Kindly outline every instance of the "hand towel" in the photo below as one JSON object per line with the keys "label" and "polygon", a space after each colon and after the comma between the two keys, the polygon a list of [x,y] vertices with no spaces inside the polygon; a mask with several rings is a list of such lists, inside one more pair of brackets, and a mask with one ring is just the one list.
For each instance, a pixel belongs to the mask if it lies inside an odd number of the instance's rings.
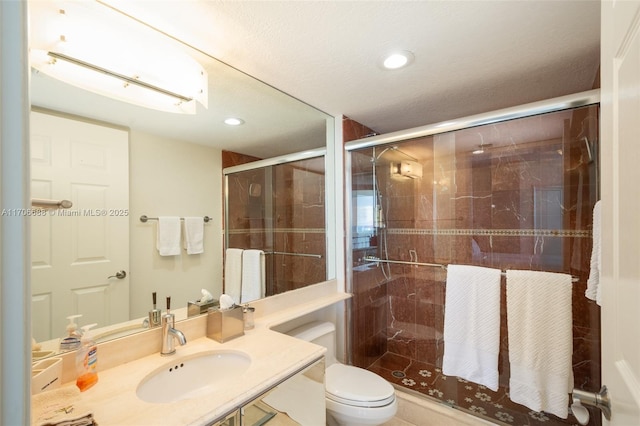
{"label": "hand towel", "polygon": [[157,248],[161,256],[172,256],[180,254],[181,225],[179,217],[158,217],[157,236]]}
{"label": "hand towel", "polygon": [[242,267],[242,287],[240,303],[245,303],[265,297],[265,265],[264,252],[261,250],[246,250],[243,252]]}
{"label": "hand towel", "polygon": [[573,388],[572,355],[573,351],[572,320],[572,280],[570,275],[550,272],[509,270],[507,274],[507,313],[510,371],[510,399],[535,411],[545,411],[566,420],[568,414],[569,394]]}
{"label": "hand towel", "polygon": [[224,292],[234,300],[234,303],[240,304],[242,272],[242,261],[243,249],[233,248],[227,248],[225,254],[224,286]]}
{"label": "hand towel", "polygon": [[601,291],[600,282],[601,260],[601,201],[597,201],[593,209],[593,214],[592,237],[593,242],[590,265],[590,274],[587,283],[587,287],[585,293],[586,297],[591,300],[595,300],[597,304],[601,306]]}
{"label": "hand towel", "polygon": [[485,386],[496,392],[499,384],[498,364],[500,337],[500,290],[501,270],[489,268],[463,265],[448,265],[447,272],[445,302],[443,371],[445,375],[457,376]]}
{"label": "hand towel", "polygon": [[32,420],[32,424],[39,425],[94,425],[93,416],[86,407],[83,406],[79,389],[73,385],[37,394],[32,397],[31,411]]}
{"label": "hand towel", "polygon": [[204,219],[201,215],[200,217],[184,217],[185,241],[186,250],[188,255],[199,254],[204,253]]}

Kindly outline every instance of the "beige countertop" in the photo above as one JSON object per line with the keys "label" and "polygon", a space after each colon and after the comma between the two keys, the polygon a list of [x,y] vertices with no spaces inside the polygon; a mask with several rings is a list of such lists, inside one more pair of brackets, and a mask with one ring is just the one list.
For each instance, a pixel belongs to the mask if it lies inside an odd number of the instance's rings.
{"label": "beige countertop", "polygon": [[[175,356],[163,357],[157,353],[99,372],[99,381],[95,386],[80,394],[78,404],[92,412],[96,421],[100,426],[117,425],[197,425],[208,424],[250,401],[270,388],[323,356],[325,348],[263,328],[248,331],[245,335],[222,344],[210,339],[203,337],[178,347]],[[143,401],[136,396],[136,388],[148,374],[163,366],[174,363],[184,356],[212,350],[230,350],[243,352],[251,357],[251,364],[245,372],[234,378],[222,380],[213,387],[209,393],[190,399],[168,403],[150,403]],[[216,371],[202,372],[215,377]],[[74,382],[64,386],[75,386]]]}
{"label": "beige countertop", "polygon": [[[254,302],[256,309],[255,329],[245,331],[245,335],[223,343],[204,337],[206,329],[206,314],[187,319],[176,324],[176,328],[182,331],[187,337],[187,345],[177,346],[177,354],[166,357],[160,356],[161,330],[157,328],[104,343],[98,345],[98,383],[68,403],[77,405],[77,412],[91,411],[99,426],[194,425],[205,425],[217,420],[250,401],[322,357],[326,351],[323,347],[274,331],[269,328],[344,301],[352,296],[347,293],[337,292],[333,279],[298,291],[293,291]],[[169,403],[148,403],[137,397],[136,388],[150,374],[165,365],[170,366],[182,357],[215,350],[240,351],[252,358],[249,368],[237,377],[221,380],[209,392],[193,398]],[[62,388],[75,388],[75,353],[69,352],[58,356],[63,359]],[[203,374],[217,375],[215,370]]]}

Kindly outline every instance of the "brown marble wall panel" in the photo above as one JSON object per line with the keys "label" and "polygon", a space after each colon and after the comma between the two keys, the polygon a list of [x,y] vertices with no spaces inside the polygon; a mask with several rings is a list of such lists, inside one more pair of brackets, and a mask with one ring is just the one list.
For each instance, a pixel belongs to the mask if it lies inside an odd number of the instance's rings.
{"label": "brown marble wall panel", "polygon": [[364,266],[354,271],[353,280],[353,296],[351,300],[352,324],[352,339],[354,343],[352,350],[352,358],[355,365],[369,366],[387,351],[387,340],[386,336],[388,308],[387,285],[381,267],[368,267]]}
{"label": "brown marble wall panel", "polygon": [[256,161],[261,160],[261,158],[256,157],[229,151],[222,150],[222,167],[225,168],[248,163]]}
{"label": "brown marble wall panel", "polygon": [[356,121],[344,116],[343,119],[343,139],[344,143],[355,140],[370,136],[377,134],[374,130]]}

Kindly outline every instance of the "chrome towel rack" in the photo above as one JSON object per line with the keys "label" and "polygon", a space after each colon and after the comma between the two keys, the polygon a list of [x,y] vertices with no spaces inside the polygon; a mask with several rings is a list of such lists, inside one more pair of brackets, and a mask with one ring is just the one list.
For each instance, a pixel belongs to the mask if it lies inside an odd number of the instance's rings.
{"label": "chrome towel rack", "polygon": [[[400,264],[410,265],[417,266],[422,266],[437,267],[442,269],[446,271],[448,265],[435,263],[427,263],[407,261],[392,260],[388,260],[382,259],[372,256],[364,256],[362,260],[369,262],[381,263]],[[579,282],[579,278],[572,275],[572,282],[575,283]],[[506,271],[502,270],[501,273],[502,276],[506,276]]]}
{"label": "chrome towel rack", "polygon": [[[158,217],[148,217],[147,215],[144,215],[140,216],[140,221],[144,223],[145,223],[150,220],[158,220]],[[212,218],[208,216],[204,216],[203,218],[205,223],[206,223],[212,220]],[[185,219],[181,217],[180,220],[184,220]]]}
{"label": "chrome towel rack", "polygon": [[266,255],[279,255],[296,256],[305,257],[322,258],[322,255],[318,254],[297,253],[288,252],[272,251],[271,251],[263,253]]}

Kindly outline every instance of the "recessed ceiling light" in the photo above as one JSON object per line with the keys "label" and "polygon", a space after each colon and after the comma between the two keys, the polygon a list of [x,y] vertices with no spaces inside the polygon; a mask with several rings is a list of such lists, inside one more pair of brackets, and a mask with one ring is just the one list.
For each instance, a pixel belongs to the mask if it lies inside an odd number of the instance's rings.
{"label": "recessed ceiling light", "polygon": [[244,122],[242,119],[233,117],[231,117],[224,120],[224,123],[231,126],[236,126],[244,124]]}
{"label": "recessed ceiling light", "polygon": [[389,69],[398,69],[406,66],[413,62],[414,56],[412,52],[406,51],[397,51],[399,52],[394,52],[384,58],[383,63],[384,68]]}

